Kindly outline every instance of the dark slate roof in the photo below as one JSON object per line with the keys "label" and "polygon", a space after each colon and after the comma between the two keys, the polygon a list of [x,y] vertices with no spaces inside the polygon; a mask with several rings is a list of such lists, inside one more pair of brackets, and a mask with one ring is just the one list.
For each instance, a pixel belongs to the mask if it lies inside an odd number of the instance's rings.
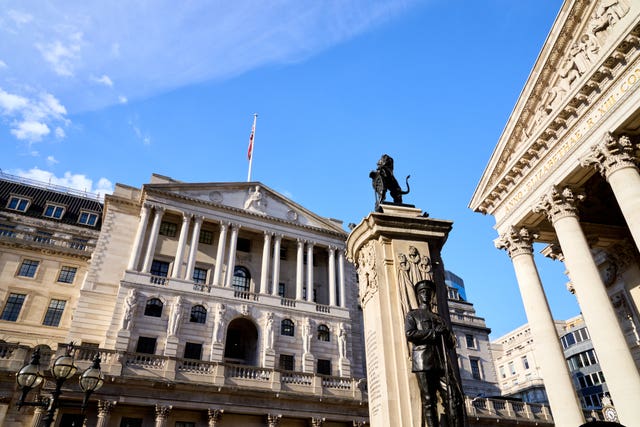
{"label": "dark slate roof", "polygon": [[[103,204],[97,196],[91,194],[83,195],[79,192],[72,189],[65,189],[61,187],[48,186],[44,183],[39,187],[35,181],[15,179],[4,174],[0,176],[0,211],[17,213],[31,217],[45,219],[90,229],[99,230],[102,223]],[[22,196],[31,200],[28,210],[25,213],[6,208],[12,195]],[[49,218],[43,215],[47,202],[65,206],[65,213],[60,220]],[[78,220],[81,210],[98,213],[99,217],[94,226],[79,224]]]}

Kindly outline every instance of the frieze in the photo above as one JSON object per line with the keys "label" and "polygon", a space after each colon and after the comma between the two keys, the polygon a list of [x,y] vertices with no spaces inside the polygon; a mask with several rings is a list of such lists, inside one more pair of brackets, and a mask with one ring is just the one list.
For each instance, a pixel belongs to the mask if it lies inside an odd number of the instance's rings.
{"label": "frieze", "polygon": [[362,307],[364,308],[368,302],[378,291],[379,287],[376,269],[376,260],[375,241],[368,241],[360,250],[358,256],[358,273],[360,297]]}

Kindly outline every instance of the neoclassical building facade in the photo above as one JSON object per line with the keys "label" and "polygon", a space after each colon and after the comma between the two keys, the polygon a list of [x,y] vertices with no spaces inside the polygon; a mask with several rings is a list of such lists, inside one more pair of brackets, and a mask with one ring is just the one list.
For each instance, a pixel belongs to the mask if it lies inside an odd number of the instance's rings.
{"label": "neoclassical building facade", "polygon": [[588,328],[618,416],[623,424],[634,425],[640,417],[640,376],[638,372],[640,349],[637,335],[640,300],[640,269],[638,263],[638,248],[640,244],[640,181],[637,140],[640,127],[640,3],[628,0],[568,0],[562,7],[472,198],[470,206],[474,211],[494,216],[498,235],[496,246],[506,250],[512,260],[532,334],[536,342],[536,358],[542,371],[550,404],[557,426],[579,426],[584,420],[537,270],[532,250],[533,242],[547,243],[543,254],[564,262],[576,297]]}
{"label": "neoclassical building facade", "polygon": [[[99,354],[107,382],[94,396],[87,415],[88,425],[109,426],[361,426],[368,418],[364,378],[364,357],[361,314],[358,305],[355,273],[344,257],[346,234],[339,221],[316,215],[260,183],[184,183],[155,174],[141,189],[118,184],[113,194],[105,197],[101,232],[79,292],[65,341],[75,343],[75,361],[82,370]],[[6,418],[15,425],[36,425],[42,412],[11,413]],[[57,417],[62,424],[82,421],[77,408],[62,406]],[[66,399],[78,399],[81,395],[68,392]]]}

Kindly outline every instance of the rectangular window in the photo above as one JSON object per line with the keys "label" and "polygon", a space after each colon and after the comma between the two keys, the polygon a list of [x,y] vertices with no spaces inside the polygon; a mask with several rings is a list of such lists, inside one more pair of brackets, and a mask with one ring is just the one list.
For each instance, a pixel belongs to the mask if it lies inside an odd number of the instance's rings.
{"label": "rectangular window", "polygon": [[283,370],[289,371],[293,371],[294,369],[294,357],[293,355],[289,355],[281,354],[279,360],[279,368]]}
{"label": "rectangular window", "polygon": [[331,360],[319,359],[317,361],[317,373],[323,375],[331,375]]}
{"label": "rectangular window", "polygon": [[236,247],[237,251],[240,251],[249,253],[251,250],[251,242],[249,239],[243,238],[238,238],[237,241],[237,245]]}
{"label": "rectangular window", "polygon": [[202,344],[200,343],[194,343],[188,342],[185,344],[184,357],[184,358],[189,359],[201,360],[202,352]]}
{"label": "rectangular window", "polygon": [[177,233],[177,224],[169,222],[162,221],[160,225],[159,232],[160,235],[163,235],[169,237],[175,237]]}
{"label": "rectangular window", "polygon": [[0,236],[13,237],[15,237],[15,226],[11,225],[4,224],[0,224]]}
{"label": "rectangular window", "polygon": [[467,348],[470,348],[475,349],[476,347],[475,337],[474,336],[470,334],[466,334],[466,344]]}
{"label": "rectangular window", "polygon": [[146,337],[140,336],[137,343],[136,352],[140,353],[149,354],[155,354],[156,343],[157,339],[156,338]]}
{"label": "rectangular window", "polygon": [[204,244],[209,244],[209,245],[213,243],[213,232],[208,230],[201,230],[200,232],[199,239],[199,243]]}
{"label": "rectangular window", "polygon": [[281,247],[280,250],[280,260],[286,260],[287,258],[287,248],[285,247]]}
{"label": "rectangular window", "polygon": [[152,265],[150,270],[150,274],[154,276],[167,277],[168,275],[169,266],[170,264],[168,262],[156,260],[153,260]]}
{"label": "rectangular window", "polygon": [[98,218],[98,214],[89,212],[87,211],[81,211],[78,221],[78,223],[91,226],[95,226],[97,222]]}
{"label": "rectangular window", "polygon": [[278,286],[278,294],[279,296],[284,298],[286,295],[286,284],[284,283],[279,283]]}
{"label": "rectangular window", "polygon": [[62,266],[57,280],[58,282],[67,283],[73,283],[77,270],[77,268],[75,267],[66,266]]}
{"label": "rectangular window", "polygon": [[480,360],[475,358],[470,358],[470,365],[471,369],[472,377],[477,380],[481,380],[482,378],[482,372]]}
{"label": "rectangular window", "polygon": [[53,233],[38,230],[37,232],[36,230],[36,234],[34,237],[34,241],[38,243],[47,244],[52,244],[52,242],[51,238],[53,235]]}
{"label": "rectangular window", "polygon": [[575,341],[579,343],[585,340],[588,340],[589,338],[586,328],[583,328],[574,332]]}
{"label": "rectangular window", "polygon": [[499,369],[501,377],[502,378],[506,378],[506,372],[504,366],[500,366]]}
{"label": "rectangular window", "polygon": [[144,419],[140,418],[122,417],[120,424],[120,427],[142,427],[143,423],[142,425],[143,420]]}
{"label": "rectangular window", "polygon": [[24,259],[19,269],[18,276],[34,278],[39,265],[39,261],[34,260]]}
{"label": "rectangular window", "polygon": [[529,369],[529,365],[528,361],[527,356],[523,356],[522,359],[522,364],[524,369],[527,370]]}
{"label": "rectangular window", "polygon": [[196,283],[200,284],[204,284],[206,283],[207,275],[207,269],[197,268],[198,267],[194,268],[193,277],[193,281]]}
{"label": "rectangular window", "polygon": [[512,361],[508,363],[509,371],[512,374],[510,375],[515,375],[516,373],[515,367],[513,361]]}
{"label": "rectangular window", "polygon": [[50,218],[57,219],[61,219],[64,213],[65,209],[63,206],[56,205],[52,204],[47,204],[43,215]]}
{"label": "rectangular window", "polygon": [[570,347],[575,344],[575,339],[573,333],[570,333],[565,335],[561,338],[561,340],[564,350]]}
{"label": "rectangular window", "polygon": [[9,209],[14,210],[22,212],[26,212],[30,204],[30,200],[28,199],[16,196],[11,196],[7,205],[8,210]]}
{"label": "rectangular window", "polygon": [[67,301],[62,300],[52,299],[50,303],[44,318],[43,325],[48,326],[52,326],[57,327],[59,324]]}
{"label": "rectangular window", "polygon": [[1,320],[12,321],[16,321],[19,315],[25,299],[27,295],[11,293],[8,298],[2,313],[0,317]]}

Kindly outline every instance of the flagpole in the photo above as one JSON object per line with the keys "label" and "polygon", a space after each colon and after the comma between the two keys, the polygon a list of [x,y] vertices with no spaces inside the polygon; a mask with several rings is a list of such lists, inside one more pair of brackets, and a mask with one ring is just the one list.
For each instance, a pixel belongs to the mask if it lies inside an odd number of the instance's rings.
{"label": "flagpole", "polygon": [[251,180],[252,163],[253,157],[253,148],[254,144],[255,136],[256,123],[258,114],[254,112],[254,119],[251,133],[250,137],[249,150],[248,148],[249,166],[248,173],[247,182],[250,182]]}

